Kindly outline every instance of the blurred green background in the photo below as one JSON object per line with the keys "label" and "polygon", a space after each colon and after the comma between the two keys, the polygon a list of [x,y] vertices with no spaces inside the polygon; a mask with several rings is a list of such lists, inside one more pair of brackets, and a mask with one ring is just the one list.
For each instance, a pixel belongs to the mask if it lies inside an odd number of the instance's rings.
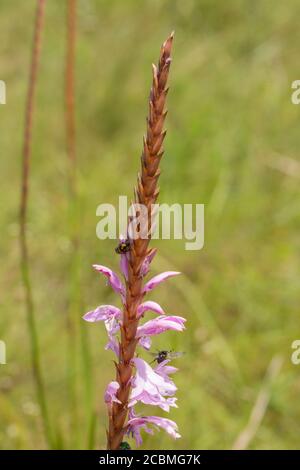
{"label": "blurred green background", "polygon": [[[182,334],[166,334],[154,340],[154,348],[173,348],[187,353],[173,364],[180,368],[175,378],[178,388],[179,408],[168,415],[178,423],[183,438],[174,442],[162,431],[153,437],[145,435],[144,448],[173,449],[230,449],[248,422],[258,395],[262,392],[267,397],[260,422],[250,439],[249,448],[299,448],[300,394],[300,366],[291,365],[291,342],[300,337],[299,306],[299,181],[300,177],[299,146],[300,108],[291,103],[291,81],[299,79],[300,5],[298,1],[244,0],[78,0],[78,33],[76,53],[76,107],[79,190],[78,200],[80,251],[76,256],[71,240],[74,223],[74,205],[70,197],[64,118],[65,2],[53,0],[47,2],[34,125],[28,223],[28,238],[35,309],[49,412],[57,448],[104,448],[107,416],[103,401],[104,388],[114,375],[111,352],[103,352],[106,339],[103,326],[82,323],[81,314],[102,303],[116,303],[116,297],[90,265],[97,263],[119,268],[114,241],[96,239],[96,207],[103,202],[117,204],[119,194],[131,196],[139,164],[151,76],[151,63],[157,60],[160,46],[171,30],[176,30],[168,102],[167,134],[161,180],[161,203],[205,203],[205,246],[200,252],[185,251],[183,241],[154,241],[160,252],[153,265],[153,271],[177,269],[184,274],[161,287],[152,295],[167,311],[188,317],[187,330]],[[46,448],[30,363],[30,349],[19,263],[18,229],[23,121],[35,8],[35,0],[0,0],[0,79],[7,83],[7,105],[0,105],[1,125],[1,212],[1,296],[0,337],[7,345],[7,365],[0,365],[0,445],[2,449]],[[274,379],[264,379],[272,358],[278,365]],[[70,385],[76,387],[76,396],[70,392]],[[151,414],[157,410],[149,407],[144,411]]]}

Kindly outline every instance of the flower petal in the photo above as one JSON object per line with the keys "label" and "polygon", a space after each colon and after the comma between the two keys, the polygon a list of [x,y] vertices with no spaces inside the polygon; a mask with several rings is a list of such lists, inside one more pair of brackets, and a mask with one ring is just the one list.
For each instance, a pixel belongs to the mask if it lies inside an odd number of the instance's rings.
{"label": "flower petal", "polygon": [[120,309],[112,305],[101,305],[103,306],[99,306],[94,310],[88,312],[82,317],[85,321],[92,322],[104,321],[112,317],[119,318],[121,317],[122,313]]}
{"label": "flower petal", "polygon": [[128,279],[128,258],[127,254],[121,254],[120,257],[120,269],[124,276],[127,281]]}
{"label": "flower petal", "polygon": [[144,417],[135,417],[128,420],[126,434],[131,435],[136,439],[137,446],[141,445],[142,439],[140,433],[140,428],[144,428],[145,432],[150,432],[150,428],[147,428],[147,424],[151,424],[155,426],[164,429],[172,438],[176,439],[181,437],[178,432],[178,428],[177,424],[173,421],[169,419],[161,417],[155,416],[150,416]]}
{"label": "flower petal", "polygon": [[159,274],[148,281],[145,285],[143,291],[143,293],[149,292],[162,282],[169,278],[180,274],[180,272],[171,271],[167,271],[160,274]]}
{"label": "flower petal", "polygon": [[151,336],[162,333],[168,330],[183,331],[184,327],[185,318],[177,316],[161,316],[149,321],[137,328],[137,337]]}
{"label": "flower petal", "polygon": [[115,336],[110,336],[109,341],[106,345],[105,348],[105,350],[110,350],[114,352],[116,355],[118,359],[119,357],[119,343]]}
{"label": "flower petal", "polygon": [[104,398],[105,403],[108,404],[112,404],[112,402],[122,403],[117,399],[116,394],[120,386],[119,386],[118,382],[114,381],[113,381],[109,383],[105,391]]}
{"label": "flower petal", "polygon": [[150,337],[148,336],[144,336],[142,337],[141,337],[139,341],[139,345],[143,347],[145,349],[149,351],[151,347],[152,342]]}
{"label": "flower petal", "polygon": [[139,401],[145,404],[149,404],[159,406],[165,411],[169,411],[170,406],[176,407],[176,398],[164,398],[173,396],[177,389],[175,385],[169,377],[160,375],[153,370],[150,365],[140,358],[135,358],[134,361],[136,368],[136,374],[133,379],[132,386],[133,387],[131,391],[129,405],[130,407],[134,405]]}
{"label": "flower petal", "polygon": [[168,364],[169,360],[165,360],[157,365],[155,368],[155,372],[165,377],[168,377],[169,374],[172,374],[178,371],[178,368],[171,366],[166,365]]}
{"label": "flower petal", "polygon": [[150,265],[157,252],[157,250],[156,248],[152,248],[149,252],[147,256],[145,258],[143,263],[141,267],[140,273],[142,277],[146,276],[149,271],[150,267]]}
{"label": "flower petal", "polygon": [[110,269],[104,266],[95,264],[94,263],[93,267],[95,270],[103,274],[108,280],[108,282],[115,292],[119,293],[121,296],[124,301],[125,295],[125,288],[118,276],[117,274]]}
{"label": "flower petal", "polygon": [[114,335],[118,332],[120,328],[120,324],[119,320],[114,317],[112,317],[104,321],[109,338],[110,337]]}
{"label": "flower petal", "polygon": [[176,405],[177,398],[175,397],[164,397],[158,394],[156,395],[152,395],[145,391],[136,398],[132,398],[130,401],[128,406],[131,407],[133,406],[140,401],[142,403],[146,405],[156,406],[160,407],[163,411],[168,412],[170,411],[170,407],[173,407],[178,408],[177,403]]}
{"label": "flower petal", "polygon": [[139,305],[137,312],[138,318],[140,318],[145,312],[149,310],[159,314],[162,315],[165,313],[161,306],[157,303],[153,301],[146,301]]}

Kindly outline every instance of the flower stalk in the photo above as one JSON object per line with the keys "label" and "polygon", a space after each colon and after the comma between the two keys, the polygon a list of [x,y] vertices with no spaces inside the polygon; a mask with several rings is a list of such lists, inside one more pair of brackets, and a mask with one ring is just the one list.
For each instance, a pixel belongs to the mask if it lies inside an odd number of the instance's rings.
{"label": "flower stalk", "polygon": [[[104,321],[108,333],[109,341],[106,348],[114,351],[117,357],[116,366],[116,380],[109,384],[105,393],[105,401],[108,407],[109,425],[107,433],[107,449],[112,450],[120,449],[125,435],[132,435],[139,446],[141,442],[140,429],[150,432],[149,424],[160,427],[175,438],[179,437],[176,423],[168,419],[154,416],[142,417],[136,415],[134,407],[138,402],[158,406],[168,412],[171,406],[176,407],[176,399],[174,395],[177,389],[169,375],[177,370],[167,365],[168,358],[157,365],[154,369],[142,359],[136,356],[136,349],[138,345],[147,350],[150,349],[152,337],[168,330],[183,331],[185,319],[178,316],[166,315],[161,306],[152,301],[143,301],[146,294],[151,291],[163,281],[180,273],[170,271],[157,275],[145,284],[144,277],[148,274],[150,265],[157,251],[149,246],[153,225],[152,207],[159,195],[158,181],[160,174],[159,164],[164,152],[163,143],[166,133],[164,126],[166,115],[165,105],[168,92],[167,84],[171,60],[173,32],[162,45],[157,66],[152,66],[153,77],[149,100],[149,110],[147,120],[147,131],[143,143],[143,150],[141,158],[141,169],[138,175],[134,204],[146,208],[146,216],[137,226],[137,233],[133,236],[129,229],[133,217],[129,217],[127,238],[121,240],[117,252],[121,257],[120,265],[125,281],[125,286],[116,274],[108,268],[100,265],[94,265],[95,269],[106,277],[110,286],[121,296],[122,309],[109,305],[101,306],[85,315],[84,319],[91,322]],[[141,325],[139,324],[146,311],[152,311],[160,316]]]}
{"label": "flower stalk", "polygon": [[[108,449],[118,449],[123,438],[125,421],[127,414],[127,405],[131,384],[130,380],[132,375],[132,362],[137,344],[136,333],[139,320],[137,314],[137,309],[143,299],[142,286],[142,278],[140,271],[146,256],[151,254],[148,248],[150,237],[144,239],[138,238],[133,241],[133,246],[129,253],[128,274],[128,280],[126,284],[126,301],[124,312],[123,326],[121,330],[121,341],[119,362],[117,366],[117,381],[120,386],[117,396],[121,403],[114,403],[109,419],[108,444]],[[157,184],[160,173],[159,165],[163,152],[163,141],[166,134],[163,128],[166,115],[165,104],[168,91],[167,83],[171,61],[171,51],[173,40],[173,33],[161,47],[158,67],[152,65],[153,79],[149,101],[149,109],[147,121],[147,133],[144,139],[143,152],[141,158],[141,172],[138,176],[137,187],[135,193],[135,202],[147,206],[149,223],[151,219],[151,204],[155,203],[159,193]],[[149,236],[152,228],[149,226]]]}

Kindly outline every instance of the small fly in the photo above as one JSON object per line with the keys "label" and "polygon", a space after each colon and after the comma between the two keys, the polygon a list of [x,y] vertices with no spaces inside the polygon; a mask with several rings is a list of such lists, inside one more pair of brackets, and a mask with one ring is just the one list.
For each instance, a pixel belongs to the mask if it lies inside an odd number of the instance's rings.
{"label": "small fly", "polygon": [[131,247],[131,244],[129,239],[124,240],[126,241],[121,241],[115,249],[116,253],[119,254],[124,254],[130,251]]}
{"label": "small fly", "polygon": [[160,350],[155,353],[150,353],[154,358],[152,362],[152,363],[156,361],[157,363],[158,364],[159,364],[166,360],[171,360],[180,357],[185,353],[183,352],[176,352],[172,350]]}

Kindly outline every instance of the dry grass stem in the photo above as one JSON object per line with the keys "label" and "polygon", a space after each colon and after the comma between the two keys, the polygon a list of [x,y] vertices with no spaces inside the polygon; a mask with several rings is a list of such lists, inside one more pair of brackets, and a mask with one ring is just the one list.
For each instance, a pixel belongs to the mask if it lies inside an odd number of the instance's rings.
{"label": "dry grass stem", "polygon": [[283,363],[283,360],[281,356],[275,356],[271,361],[268,367],[265,378],[264,384],[259,392],[256,400],[250,415],[248,423],[244,429],[237,438],[233,446],[233,450],[244,450],[248,448],[251,442],[255,436],[264,417],[268,407],[271,395],[271,389],[272,385],[279,374]]}
{"label": "dry grass stem", "polygon": [[43,27],[46,0],[37,0],[35,25],[31,60],[29,81],[26,106],[22,158],[22,179],[20,209],[20,240],[22,281],[24,286],[27,320],[28,328],[31,345],[31,361],[39,405],[40,406],[46,437],[49,445],[51,446],[52,442],[51,432],[44,384],[41,369],[40,354],[33,299],[30,275],[30,262],[28,253],[27,234],[27,216],[29,184],[32,136],[33,119],[38,69],[41,51],[41,39]]}

